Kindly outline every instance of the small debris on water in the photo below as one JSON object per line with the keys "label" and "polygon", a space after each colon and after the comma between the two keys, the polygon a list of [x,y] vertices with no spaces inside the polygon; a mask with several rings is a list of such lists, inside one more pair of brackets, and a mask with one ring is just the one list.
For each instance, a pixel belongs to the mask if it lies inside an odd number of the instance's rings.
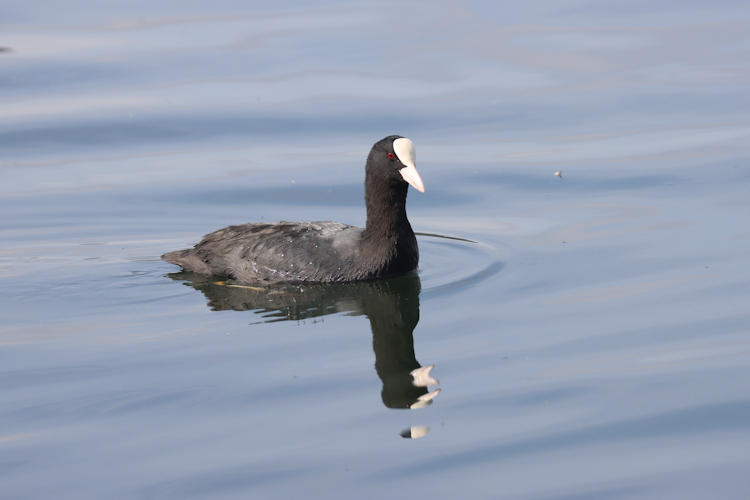
{"label": "small debris on water", "polygon": [[554,175],[560,178],[562,178],[562,172],[563,171],[559,170],[555,172]]}

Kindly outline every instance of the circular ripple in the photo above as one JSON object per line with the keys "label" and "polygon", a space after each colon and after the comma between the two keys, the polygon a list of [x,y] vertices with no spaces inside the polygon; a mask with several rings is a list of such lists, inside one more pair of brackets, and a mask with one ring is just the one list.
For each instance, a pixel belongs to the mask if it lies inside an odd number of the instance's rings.
{"label": "circular ripple", "polygon": [[478,242],[450,236],[424,233],[417,233],[420,252],[419,274],[421,282],[423,296],[432,296],[452,293],[469,288],[500,272],[504,266],[500,258],[500,251],[488,245]]}

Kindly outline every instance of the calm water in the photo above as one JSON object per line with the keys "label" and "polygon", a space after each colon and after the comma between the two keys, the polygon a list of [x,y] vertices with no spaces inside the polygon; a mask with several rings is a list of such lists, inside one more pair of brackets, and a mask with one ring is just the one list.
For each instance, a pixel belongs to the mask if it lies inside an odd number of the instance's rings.
{"label": "calm water", "polygon": [[[0,435],[0,498],[274,498],[745,499],[750,497],[750,269],[746,263],[750,248],[750,8],[746,2],[547,1],[524,7],[486,3],[248,3],[236,2],[128,2],[129,7],[95,7],[85,2],[4,2],[0,31]],[[371,143],[393,132],[413,138],[427,193],[409,193],[409,216],[420,237],[420,273],[394,280],[329,287],[236,288],[182,273],[157,257],[224,225],[256,220],[334,220],[363,225],[362,179],[365,158]],[[409,373],[420,367],[424,378],[415,386]]]}

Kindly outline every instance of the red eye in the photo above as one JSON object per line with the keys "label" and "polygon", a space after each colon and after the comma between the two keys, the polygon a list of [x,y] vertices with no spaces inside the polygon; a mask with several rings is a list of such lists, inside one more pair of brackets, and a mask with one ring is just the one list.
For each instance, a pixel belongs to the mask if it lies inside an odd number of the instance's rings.
{"label": "red eye", "polygon": [[395,159],[395,155],[392,153],[388,153],[387,156],[390,160],[394,160]]}

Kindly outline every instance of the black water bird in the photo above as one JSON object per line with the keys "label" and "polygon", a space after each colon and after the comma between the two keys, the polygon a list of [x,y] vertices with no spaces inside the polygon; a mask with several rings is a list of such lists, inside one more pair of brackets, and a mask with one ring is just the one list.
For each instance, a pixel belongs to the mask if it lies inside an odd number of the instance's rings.
{"label": "black water bird", "polygon": [[251,223],[227,227],[207,235],[193,248],[171,252],[161,256],[164,260],[180,266],[185,270],[201,274],[226,277],[241,283],[254,283],[267,284],[289,282],[349,282],[402,274],[416,269],[419,257],[417,240],[407,218],[405,207],[408,185],[424,193],[424,185],[416,168],[413,141],[394,134],[374,144],[367,158],[365,184],[365,196],[367,219],[365,229],[336,222],[301,222]]}

